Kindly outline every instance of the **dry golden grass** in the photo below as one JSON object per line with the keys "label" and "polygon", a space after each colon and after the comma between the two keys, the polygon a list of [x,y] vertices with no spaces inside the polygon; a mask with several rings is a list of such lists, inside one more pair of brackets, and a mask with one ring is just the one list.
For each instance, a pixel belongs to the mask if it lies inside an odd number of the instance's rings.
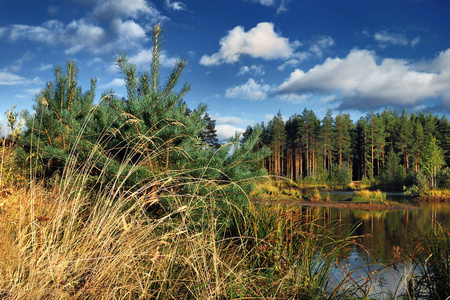
{"label": "dry golden grass", "polygon": [[[16,299],[69,298],[93,298],[97,299],[151,297],[167,298],[171,295],[178,297],[188,297],[206,299],[220,293],[220,286],[224,280],[218,276],[219,269],[223,269],[223,264],[217,258],[221,256],[218,252],[213,226],[203,232],[191,232],[188,227],[189,217],[188,206],[180,204],[177,209],[158,218],[150,219],[141,207],[143,199],[139,199],[137,194],[126,195],[109,190],[98,195],[94,202],[80,186],[78,191],[69,191],[62,188],[47,190],[38,185],[26,189],[11,190],[11,195],[3,199],[0,229],[2,233],[0,240],[0,294],[5,297]],[[203,287],[197,290],[192,287]]]}

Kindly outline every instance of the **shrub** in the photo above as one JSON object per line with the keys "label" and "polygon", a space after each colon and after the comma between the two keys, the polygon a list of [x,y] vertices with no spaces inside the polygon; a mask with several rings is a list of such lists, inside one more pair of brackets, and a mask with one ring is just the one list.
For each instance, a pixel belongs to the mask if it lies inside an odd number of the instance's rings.
{"label": "shrub", "polygon": [[346,164],[343,164],[340,168],[336,163],[334,166],[333,164],[333,169],[331,179],[332,184],[343,186],[347,186],[351,181],[352,180],[350,170]]}
{"label": "shrub", "polygon": [[415,177],[413,182],[414,184],[408,187],[409,186],[404,186],[403,189],[406,195],[415,196],[421,196],[429,187],[429,185],[428,180],[426,175],[419,171]]}

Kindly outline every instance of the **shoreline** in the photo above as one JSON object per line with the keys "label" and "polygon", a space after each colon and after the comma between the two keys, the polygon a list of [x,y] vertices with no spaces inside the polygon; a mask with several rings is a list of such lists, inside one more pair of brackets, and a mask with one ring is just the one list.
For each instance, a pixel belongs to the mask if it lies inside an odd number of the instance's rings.
{"label": "shoreline", "polygon": [[260,203],[272,205],[280,204],[285,205],[295,206],[316,207],[324,207],[344,209],[350,209],[369,210],[367,211],[376,210],[415,210],[421,208],[411,205],[398,203],[388,204],[389,205],[381,204],[366,203],[348,202],[324,201],[311,202],[303,200],[281,199],[252,199],[251,202],[254,203]]}

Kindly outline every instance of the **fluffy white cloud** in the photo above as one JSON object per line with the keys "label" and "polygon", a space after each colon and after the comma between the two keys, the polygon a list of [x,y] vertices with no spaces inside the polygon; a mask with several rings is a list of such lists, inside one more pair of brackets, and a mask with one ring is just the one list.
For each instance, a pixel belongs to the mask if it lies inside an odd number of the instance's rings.
{"label": "fluffy white cloud", "polygon": [[339,94],[343,100],[340,108],[371,109],[389,105],[404,106],[415,106],[421,101],[441,97],[450,101],[450,48],[427,65],[429,69],[439,70],[439,72],[417,71],[416,66],[410,64],[406,61],[398,59],[378,59],[374,53],[366,50],[353,50],[344,58],[328,58],[322,65],[317,65],[306,72],[298,69],[291,73],[289,78],[277,88],[277,93],[286,95],[295,94],[299,95],[310,94]]}
{"label": "fluffy white cloud", "polygon": [[112,26],[119,37],[124,37],[128,39],[144,38],[146,36],[146,32],[145,31],[140,25],[136,23],[132,20],[130,20],[123,22],[120,18],[116,18],[112,23]]}
{"label": "fluffy white cloud", "polygon": [[55,20],[51,20],[37,26],[21,25],[12,25],[9,29],[8,38],[13,41],[27,40],[45,44],[52,46],[65,46],[65,54],[72,54],[85,51],[95,54],[102,54],[140,48],[140,44],[144,41],[147,41],[146,33],[142,26],[132,20],[123,21],[119,17],[111,20],[111,25],[106,29],[90,23],[85,19],[74,20],[67,25]]}
{"label": "fluffy white cloud", "polygon": [[84,19],[79,19],[81,20],[73,21],[67,25],[55,20],[46,21],[41,26],[18,25],[14,25],[10,28],[9,35],[9,39],[13,41],[22,40],[28,40],[43,43],[50,45],[63,45],[67,46],[66,53],[75,53],[83,50],[87,50],[93,52],[101,52],[106,35],[104,30],[100,27],[87,23]]}
{"label": "fluffy white cloud", "polygon": [[[58,21],[54,20],[50,20],[45,22],[40,26],[33,26],[17,24],[12,26],[9,30],[9,38],[13,41],[24,39],[26,39],[38,42],[43,42],[49,44],[56,44],[60,36],[61,38],[64,31],[64,24]],[[63,40],[59,42],[65,42]]]}
{"label": "fluffy white cloud", "polygon": [[72,21],[63,32],[63,36],[62,38],[66,39],[70,46],[66,51],[67,54],[70,54],[78,52],[84,49],[87,49],[92,52],[96,52],[101,51],[99,46],[104,42],[106,36],[103,28],[91,24],[87,24],[83,19],[78,21]]}
{"label": "fluffy white cloud", "polygon": [[263,65],[253,65],[249,67],[247,66],[243,66],[241,67],[239,72],[238,75],[243,75],[249,73],[253,75],[260,76],[264,75],[265,73]]}
{"label": "fluffy white cloud", "polygon": [[267,94],[271,89],[270,85],[265,84],[261,84],[257,83],[254,79],[250,78],[247,82],[241,85],[230,88],[225,91],[225,96],[229,98],[236,98],[252,100],[263,100],[267,98]]}
{"label": "fluffy white cloud", "polygon": [[295,47],[298,46],[298,43],[290,43],[288,39],[282,37],[274,31],[274,25],[271,23],[263,22],[246,32],[242,26],[238,26],[228,32],[228,34],[220,40],[220,47],[219,52],[215,53],[211,56],[205,55],[201,58],[200,63],[207,66],[214,65],[219,65],[223,63],[234,63],[238,61],[242,55],[247,55],[256,58],[261,58],[266,60],[281,59],[287,59],[293,55]]}
{"label": "fluffy white cloud", "polygon": [[217,137],[219,141],[223,141],[227,140],[232,137],[237,133],[239,134],[244,132],[245,130],[241,128],[226,124],[218,124],[220,125],[216,125],[215,130],[216,128]]}
{"label": "fluffy white cloud", "polygon": [[438,56],[434,59],[431,61],[425,63],[422,67],[426,70],[431,72],[435,72],[439,73],[444,72],[450,72],[450,49],[448,49],[445,51],[440,52]]}
{"label": "fluffy white cloud", "polygon": [[187,10],[186,6],[183,2],[177,1],[173,1],[173,2],[169,0],[165,0],[165,4],[167,8],[171,9],[176,11]]}

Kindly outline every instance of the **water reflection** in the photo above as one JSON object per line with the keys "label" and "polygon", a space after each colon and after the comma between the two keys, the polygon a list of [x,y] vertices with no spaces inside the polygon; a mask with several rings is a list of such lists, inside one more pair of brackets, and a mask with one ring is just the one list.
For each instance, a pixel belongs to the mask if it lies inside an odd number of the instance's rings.
{"label": "water reflection", "polygon": [[[360,240],[372,256],[373,261],[385,263],[389,263],[398,256],[399,251],[402,252],[409,251],[411,247],[411,242],[415,236],[426,233],[436,225],[436,220],[444,228],[450,228],[450,203],[438,202],[424,202],[416,203],[412,202],[411,204],[416,206],[420,209],[406,210],[363,210],[325,207],[298,207],[309,220],[318,219],[318,222],[325,226],[333,226],[329,221],[337,221],[340,225],[340,230],[343,235],[354,227],[356,223],[360,225],[355,229],[355,235],[361,236]],[[342,197],[349,197],[349,192],[343,193],[330,193],[333,202]],[[392,200],[405,202],[407,200],[400,195],[388,195],[388,200]]]}
{"label": "water reflection", "polygon": [[[411,252],[414,246],[414,240],[417,236],[428,232],[437,226],[437,222],[444,228],[450,229],[450,203],[438,202],[422,202],[416,203],[412,202],[408,204],[416,205],[419,209],[407,210],[362,210],[322,207],[299,207],[303,215],[309,220],[316,220],[320,225],[332,228],[336,222],[340,225],[337,234],[344,236],[354,228],[354,235],[359,236],[358,240],[362,246],[351,248],[341,263],[349,270],[353,270],[353,276],[362,280],[375,269],[382,269],[385,271],[373,277],[378,283],[371,282],[371,288],[374,293],[386,292],[391,293],[396,290],[400,292],[405,285],[404,281],[405,273],[411,272],[410,266],[404,258]],[[329,193],[332,201],[341,200],[352,195],[347,193]],[[388,195],[388,200],[394,200],[400,202],[408,202],[401,194]],[[341,272],[340,276],[343,276],[342,271],[337,269],[337,273]]]}

